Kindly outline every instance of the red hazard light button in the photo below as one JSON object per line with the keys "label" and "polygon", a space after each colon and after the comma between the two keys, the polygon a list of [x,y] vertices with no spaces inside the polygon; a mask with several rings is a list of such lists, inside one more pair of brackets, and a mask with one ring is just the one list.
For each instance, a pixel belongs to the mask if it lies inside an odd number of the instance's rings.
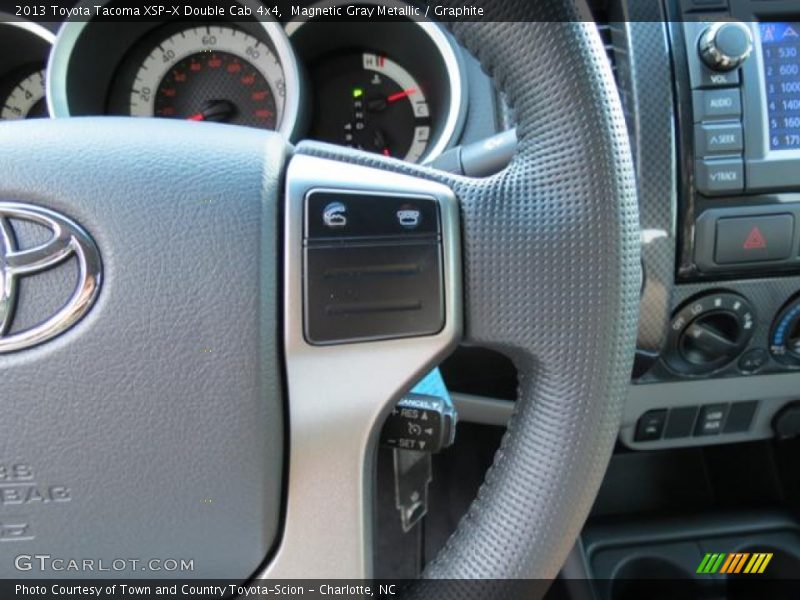
{"label": "red hazard light button", "polygon": [[715,261],[719,264],[736,264],[756,262],[787,260],[791,255],[794,233],[794,217],[790,214],[780,214],[778,215],[726,218],[721,218],[717,223]]}

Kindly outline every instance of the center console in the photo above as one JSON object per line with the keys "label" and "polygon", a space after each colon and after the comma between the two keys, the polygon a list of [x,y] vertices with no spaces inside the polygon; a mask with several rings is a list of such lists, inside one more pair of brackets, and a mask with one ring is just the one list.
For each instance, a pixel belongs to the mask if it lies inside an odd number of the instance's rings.
{"label": "center console", "polygon": [[642,294],[638,356],[621,435],[621,442],[634,449],[656,449],[766,439],[785,429],[781,415],[800,398],[800,4],[795,0],[664,0],[663,4],[620,0],[610,19],[616,73],[629,125],[639,181],[645,283]]}
{"label": "center console", "polygon": [[678,276],[685,281],[800,271],[800,49],[800,8],[787,2],[755,0],[732,0],[715,5],[728,10],[692,12],[698,3],[684,3],[673,33],[680,122],[683,129],[681,155],[688,176],[683,182],[681,210],[682,239]]}

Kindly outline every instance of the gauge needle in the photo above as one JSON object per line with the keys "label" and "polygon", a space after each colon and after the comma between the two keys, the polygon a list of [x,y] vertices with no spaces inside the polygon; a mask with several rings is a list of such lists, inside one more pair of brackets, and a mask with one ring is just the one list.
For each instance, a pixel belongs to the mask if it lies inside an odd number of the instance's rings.
{"label": "gauge needle", "polygon": [[379,112],[387,108],[388,104],[393,103],[417,93],[417,88],[409,88],[383,98],[375,98],[367,102],[366,107],[370,112]]}
{"label": "gauge needle", "polygon": [[398,92],[387,97],[386,102],[391,103],[400,100],[414,94],[418,91],[416,88],[409,88],[399,92]]}
{"label": "gauge needle", "polygon": [[218,100],[211,100],[205,103],[203,109],[199,112],[189,116],[187,120],[192,121],[200,121],[227,122],[236,114],[237,110],[235,105],[227,100],[222,99]]}

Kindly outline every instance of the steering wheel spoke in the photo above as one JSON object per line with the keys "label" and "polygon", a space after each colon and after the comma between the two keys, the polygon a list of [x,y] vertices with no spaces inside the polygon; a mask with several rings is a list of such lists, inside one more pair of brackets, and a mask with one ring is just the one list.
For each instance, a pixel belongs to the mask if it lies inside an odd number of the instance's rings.
{"label": "steering wheel spoke", "polygon": [[[311,156],[300,150],[291,160],[287,169],[285,222],[284,327],[288,401],[289,442],[287,508],[283,538],[273,561],[261,576],[282,578],[305,577],[363,578],[371,575],[371,534],[373,457],[380,426],[394,402],[459,342],[462,324],[460,242],[460,228],[456,198],[448,187],[430,180],[349,162]],[[322,190],[331,194],[330,204],[340,199],[347,210],[349,201],[361,194],[382,198],[393,207],[393,199],[431,198],[437,204],[440,221],[438,247],[441,254],[441,287],[443,294],[443,326],[435,334],[369,341],[315,344],[308,341],[308,323],[304,309],[304,286],[309,285],[305,254],[308,249],[307,198]],[[410,244],[390,234],[367,242],[371,254],[382,244]],[[346,259],[335,268],[351,277],[354,269]],[[392,273],[378,273],[375,282],[380,288]],[[405,318],[402,310],[387,313],[387,319]],[[330,241],[335,247],[346,243],[347,237]],[[370,286],[359,288],[362,298],[370,293]],[[356,218],[344,209],[340,219]],[[332,318],[348,319],[347,315],[334,314]],[[404,297],[415,298],[413,290]]]}

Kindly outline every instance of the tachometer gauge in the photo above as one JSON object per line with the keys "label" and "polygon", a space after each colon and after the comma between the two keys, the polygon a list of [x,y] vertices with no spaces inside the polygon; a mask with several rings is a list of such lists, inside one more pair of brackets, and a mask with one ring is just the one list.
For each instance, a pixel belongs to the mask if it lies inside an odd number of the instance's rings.
{"label": "tachometer gauge", "polygon": [[431,113],[424,88],[403,66],[385,56],[370,52],[342,54],[321,60],[311,71],[316,92],[314,118],[311,128],[311,137],[415,162],[425,154],[431,134]]}
{"label": "tachometer gauge", "polygon": [[130,93],[130,114],[134,116],[175,118],[196,121],[213,121],[271,129],[276,129],[282,118],[286,86],[281,63],[270,47],[243,31],[227,26],[201,26],[180,31],[164,40],[146,57],[136,73]]}
{"label": "tachometer gauge", "polygon": [[2,110],[0,110],[0,119],[9,120],[46,117],[47,111],[45,97],[45,71],[41,70],[33,73],[24,78],[16,85],[2,102]]}

